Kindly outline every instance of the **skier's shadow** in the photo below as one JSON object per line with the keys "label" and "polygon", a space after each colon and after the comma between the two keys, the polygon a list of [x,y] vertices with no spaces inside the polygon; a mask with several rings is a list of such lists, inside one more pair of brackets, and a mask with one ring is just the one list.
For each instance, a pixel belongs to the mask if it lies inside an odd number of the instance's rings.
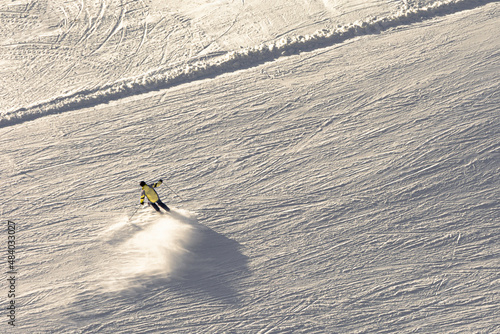
{"label": "skier's shadow", "polygon": [[144,312],[148,310],[152,311],[163,308],[163,303],[169,304],[180,300],[181,306],[188,300],[198,299],[201,304],[205,299],[209,305],[214,300],[228,304],[237,304],[241,302],[240,287],[244,279],[249,276],[248,257],[242,254],[239,243],[226,237],[199,223],[196,218],[191,218],[174,211],[169,214],[175,219],[191,226],[195,238],[185,247],[188,253],[187,262],[183,267],[171,275],[164,277],[156,277],[141,276],[136,279],[132,278],[130,287],[113,291],[107,291],[86,289],[77,294],[77,298],[69,305],[68,312],[64,311],[61,314],[79,326],[92,324],[109,319],[117,309],[117,305],[126,305],[128,312]]}
{"label": "skier's shadow", "polygon": [[161,213],[192,227],[193,239],[185,248],[188,253],[182,266],[165,278],[153,277],[147,279],[140,277],[140,285],[133,284],[133,288],[124,290],[119,293],[124,297],[132,297],[146,293],[161,294],[163,289],[167,293],[172,293],[190,295],[205,295],[227,303],[237,303],[239,299],[238,286],[244,277],[248,275],[248,257],[241,253],[239,243],[226,237],[199,223],[196,218],[187,216],[174,209],[169,213]]}
{"label": "skier's shadow", "polygon": [[188,248],[190,255],[187,265],[171,278],[167,284],[188,294],[192,294],[195,291],[199,293],[204,293],[216,299],[230,303],[238,303],[238,286],[243,278],[248,275],[248,257],[242,254],[239,243],[224,236],[201,224],[196,220],[186,220],[184,216],[172,210],[171,214],[173,218],[180,220],[190,225],[194,228],[195,237],[194,241]]}

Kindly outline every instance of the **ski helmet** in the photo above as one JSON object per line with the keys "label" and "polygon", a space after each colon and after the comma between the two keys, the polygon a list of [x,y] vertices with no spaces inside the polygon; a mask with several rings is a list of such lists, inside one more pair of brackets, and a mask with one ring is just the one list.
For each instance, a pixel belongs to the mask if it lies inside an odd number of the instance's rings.
{"label": "ski helmet", "polygon": [[141,187],[145,186],[147,184],[143,181],[141,181],[140,184]]}

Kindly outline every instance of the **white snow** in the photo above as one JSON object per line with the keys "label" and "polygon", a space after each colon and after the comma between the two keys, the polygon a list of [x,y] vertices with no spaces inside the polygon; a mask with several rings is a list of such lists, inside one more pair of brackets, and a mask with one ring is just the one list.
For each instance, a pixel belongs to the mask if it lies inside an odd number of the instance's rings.
{"label": "white snow", "polygon": [[[455,12],[471,6],[470,0],[450,0],[445,2],[436,2],[428,6],[413,8],[406,8],[396,13],[380,18],[371,18],[331,29],[323,29],[312,34],[284,37],[276,41],[264,43],[254,47],[244,48],[237,51],[224,52],[221,56],[211,57],[207,60],[187,60],[184,64],[166,69],[158,68],[136,77],[122,79],[113,83],[78,91],[39,103],[5,113],[0,117],[0,126],[13,124],[45,115],[91,106],[128,96],[169,87],[188,82],[257,65],[263,62],[307,50],[316,49],[343,42],[348,39],[361,35],[377,33],[392,27],[418,22],[422,19]],[[91,52],[92,54],[100,50],[104,44],[123,26],[121,18],[104,42]],[[119,18],[124,16],[123,7]],[[102,9],[99,15],[103,16]],[[139,49],[144,41],[142,40]]]}
{"label": "white snow", "polygon": [[[197,1],[172,3],[161,1],[14,1],[0,5],[0,99],[1,191],[4,196],[0,219],[16,221],[16,327],[7,324],[7,283],[0,283],[1,333],[491,333],[500,332],[499,236],[500,106],[500,7],[497,1],[227,1]],[[172,208],[172,214],[160,214],[139,205],[139,182],[161,179],[166,183],[157,189],[162,200]],[[7,233],[5,229],[3,269],[7,271]]]}

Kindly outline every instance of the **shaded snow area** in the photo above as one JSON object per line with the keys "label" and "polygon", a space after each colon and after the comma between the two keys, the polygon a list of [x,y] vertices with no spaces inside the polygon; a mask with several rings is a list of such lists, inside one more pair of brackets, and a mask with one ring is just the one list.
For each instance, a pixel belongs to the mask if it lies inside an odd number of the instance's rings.
{"label": "shaded snow area", "polygon": [[195,238],[196,227],[192,224],[197,221],[178,214],[172,214],[161,216],[149,210],[141,215],[137,215],[135,220],[123,219],[105,230],[100,237],[109,246],[103,245],[99,252],[106,254],[112,254],[109,260],[118,259],[118,261],[105,262],[103,268],[100,269],[103,274],[102,281],[106,283],[105,290],[118,290],[134,288],[134,284],[139,287],[145,276],[152,280],[157,277],[164,277],[178,273],[188,261],[189,248],[198,242]]}
{"label": "shaded snow area", "polygon": [[[500,333],[500,299],[500,4],[496,1],[207,1],[14,1],[0,4],[0,146],[3,240],[2,282],[0,286],[0,333]],[[172,212],[156,213],[149,205],[140,206],[140,181],[153,182],[164,179],[156,191]],[[15,223],[15,261],[8,260],[8,221]],[[8,324],[10,313],[15,315],[15,326]],[[15,300],[15,313],[6,308]],[[6,279],[15,274],[15,284]]]}

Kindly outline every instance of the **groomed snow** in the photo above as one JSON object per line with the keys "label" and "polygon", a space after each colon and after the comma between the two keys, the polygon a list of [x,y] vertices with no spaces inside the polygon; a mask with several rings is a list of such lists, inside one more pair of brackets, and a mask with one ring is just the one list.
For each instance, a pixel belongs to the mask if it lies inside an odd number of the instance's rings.
{"label": "groomed snow", "polygon": [[[443,2],[439,1],[423,7],[406,7],[395,13],[381,18],[373,17],[331,29],[323,29],[311,34],[284,37],[276,41],[264,43],[254,47],[249,47],[236,51],[224,52],[219,56],[213,56],[206,60],[187,60],[184,64],[164,69],[156,69],[136,77],[123,79],[113,83],[78,91],[6,113],[0,116],[0,126],[10,125],[42,116],[109,102],[113,100],[154,90],[164,89],[172,86],[237,70],[255,66],[261,63],[300,52],[312,50],[343,42],[357,36],[369,34],[377,34],[384,30],[402,25],[406,25],[435,17],[452,13],[471,8],[490,2],[492,0],[448,0]],[[111,36],[115,34],[117,29],[122,25],[120,21],[112,31]],[[121,16],[125,15],[122,8]]]}
{"label": "groomed snow", "polygon": [[[500,331],[499,238],[500,106],[500,6],[497,1],[480,5],[474,8],[449,12],[355,37],[260,62],[250,57],[252,65],[140,94],[134,89],[122,99],[109,99],[105,93],[88,108],[79,103],[61,113],[6,123],[0,128],[2,217],[17,223],[16,245],[18,274],[16,328],[9,326],[4,312],[0,331],[10,333],[493,333]],[[159,214],[139,205],[139,180],[153,181],[161,178],[166,182],[158,190],[160,196],[173,210],[171,214]],[[27,105],[12,98],[17,111]],[[369,2],[361,10],[370,11]],[[7,299],[0,299],[3,310]]]}

